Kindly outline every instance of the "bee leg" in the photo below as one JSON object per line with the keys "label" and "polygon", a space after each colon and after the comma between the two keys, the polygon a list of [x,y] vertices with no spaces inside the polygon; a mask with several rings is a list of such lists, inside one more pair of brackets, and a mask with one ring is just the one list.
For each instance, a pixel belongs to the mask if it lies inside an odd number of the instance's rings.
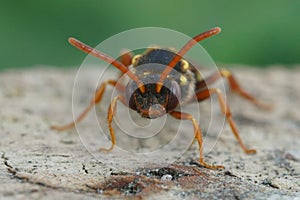
{"label": "bee leg", "polygon": [[273,107],[269,104],[265,104],[267,103],[262,102],[251,95],[242,88],[230,71],[226,70],[221,70],[220,72],[222,77],[226,78],[228,80],[229,84],[230,87],[232,91],[236,92],[238,94],[242,97],[248,100],[257,106],[266,110],[269,110]]}
{"label": "bee leg", "polygon": [[[132,63],[133,54],[129,49],[125,49],[121,51],[120,61],[124,66],[129,67]],[[121,72],[118,79],[120,79],[124,74],[125,73]]]}
{"label": "bee leg", "polygon": [[228,105],[225,102],[224,98],[220,89],[215,88],[211,88],[200,92],[196,94],[196,96],[199,101],[207,99],[213,94],[215,93],[217,94],[221,109],[221,110],[225,116],[229,124],[234,135],[238,141],[239,144],[246,154],[252,154],[256,153],[256,150],[252,149],[248,149],[244,144],[242,140],[239,135],[238,131],[234,122],[232,118],[232,115]]}
{"label": "bee leg", "polygon": [[116,85],[117,83],[117,81],[113,80],[109,80],[107,81],[102,83],[99,88],[96,92],[93,98],[90,103],[85,109],[74,121],[69,123],[65,125],[60,126],[54,125],[50,128],[59,131],[63,131],[74,127],[76,123],[80,122],[86,115],[91,109],[94,105],[100,102],[103,96],[103,94],[105,91],[106,87],[108,84],[113,86],[120,90],[121,90],[125,89],[120,85]]}
{"label": "bee leg", "polygon": [[127,67],[131,65],[132,63],[132,61],[133,55],[131,51],[127,49],[125,49],[121,51],[121,54],[120,59],[121,63],[125,65]]}
{"label": "bee leg", "polygon": [[100,148],[99,150],[103,152],[110,152],[114,147],[116,143],[115,133],[113,128],[112,126],[112,122],[113,118],[116,113],[116,110],[117,100],[119,100],[124,104],[126,105],[125,100],[126,99],[122,96],[116,96],[112,101],[108,109],[108,114],[107,118],[108,126],[111,138],[111,143],[112,141],[111,147],[107,149],[105,148]]}
{"label": "bee leg", "polygon": [[169,113],[172,114],[170,115],[177,119],[184,120],[188,120],[192,121],[194,129],[195,139],[194,139],[193,143],[195,140],[196,139],[198,142],[200,154],[200,165],[202,165],[204,167],[211,169],[216,169],[223,168],[225,167],[220,165],[214,166],[210,165],[205,162],[203,156],[203,141],[202,134],[201,130],[194,117],[191,115],[190,114],[177,111],[173,111]]}
{"label": "bee leg", "polygon": [[198,83],[198,88],[201,88],[206,87],[207,89],[207,85],[209,85],[215,82],[221,78],[224,78],[228,80],[229,86],[231,90],[252,103],[258,107],[262,108],[263,109],[268,110],[272,109],[272,105],[265,103],[259,100],[254,97],[241,87],[237,80],[236,79],[232,74],[230,71],[226,70],[219,70],[221,71],[217,71],[212,74],[204,80]]}

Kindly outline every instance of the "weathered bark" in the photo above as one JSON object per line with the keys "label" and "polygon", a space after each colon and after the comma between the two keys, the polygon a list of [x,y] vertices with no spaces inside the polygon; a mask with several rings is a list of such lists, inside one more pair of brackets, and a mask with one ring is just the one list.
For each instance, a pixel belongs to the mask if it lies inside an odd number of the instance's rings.
{"label": "weathered bark", "polygon": [[[72,118],[72,91],[76,73],[74,69],[66,70],[43,68],[1,72],[0,77],[0,151],[1,155],[0,174],[0,198],[17,199],[35,199],[46,198],[92,199],[121,198],[177,199],[188,198],[215,199],[222,198],[250,199],[281,198],[292,199],[300,196],[300,117],[299,106],[300,98],[299,69],[285,69],[272,67],[264,70],[244,68],[234,69],[234,73],[243,87],[259,98],[275,105],[273,111],[262,111],[229,91],[228,101],[240,134],[246,146],[257,149],[256,155],[246,155],[238,145],[227,124],[221,134],[214,133],[215,122],[211,121],[212,131],[204,139],[207,148],[214,147],[211,151],[206,149],[205,162],[212,164],[220,164],[225,166],[225,170],[210,170],[197,166],[199,156],[196,142],[188,151],[183,138],[178,144],[163,152],[158,160],[150,156],[139,156],[135,153],[122,152],[121,149],[145,152],[155,146],[156,151],[162,143],[171,139],[164,135],[159,139],[143,142],[139,142],[121,135],[119,129],[116,130],[118,148],[109,153],[97,152],[100,145],[110,146],[108,142],[101,144],[102,133],[92,119],[94,115],[93,111],[75,130],[57,133],[49,128],[51,124],[69,122]],[[74,100],[74,107],[78,110],[84,109],[92,97],[94,87],[93,78],[97,76],[96,69],[91,68],[81,73],[81,97]],[[101,125],[105,124],[111,89],[108,89],[102,103],[96,109]],[[209,102],[202,102],[200,106],[201,113],[200,124],[204,130],[209,126]],[[193,137],[192,125],[188,120],[180,124],[184,135]],[[174,132],[176,120],[170,118],[165,125],[168,132]],[[117,77],[113,72],[107,72],[107,79]],[[222,112],[216,112],[222,122]],[[132,121],[126,121],[127,126],[131,126]],[[117,107],[121,109],[125,107],[120,103]],[[212,104],[218,109],[218,103]],[[117,120],[126,120],[123,116]],[[107,132],[107,128],[103,126],[103,131]],[[143,130],[148,131],[146,126]]]}

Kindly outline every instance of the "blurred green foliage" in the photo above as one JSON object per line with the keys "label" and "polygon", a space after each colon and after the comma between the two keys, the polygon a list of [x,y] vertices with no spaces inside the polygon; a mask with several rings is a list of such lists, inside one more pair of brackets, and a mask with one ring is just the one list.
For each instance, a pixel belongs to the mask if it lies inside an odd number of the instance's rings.
{"label": "blurred green foliage", "polygon": [[300,63],[300,26],[298,21],[300,17],[300,0],[266,0],[262,1],[218,0],[185,0],[153,0],[149,1],[119,0],[106,1],[94,0],[65,0],[39,1],[35,0],[17,1],[8,1],[1,0],[0,9],[0,69],[15,67],[33,66],[38,64],[60,66],[78,66],[86,55],[67,44],[68,36],[75,36],[93,46],[113,35],[132,28],[149,26],[170,28],[176,30],[192,37],[193,36],[212,27],[219,26],[223,29],[221,34],[201,43],[210,54],[215,61],[222,63],[237,63],[264,66],[271,64],[291,64]]}

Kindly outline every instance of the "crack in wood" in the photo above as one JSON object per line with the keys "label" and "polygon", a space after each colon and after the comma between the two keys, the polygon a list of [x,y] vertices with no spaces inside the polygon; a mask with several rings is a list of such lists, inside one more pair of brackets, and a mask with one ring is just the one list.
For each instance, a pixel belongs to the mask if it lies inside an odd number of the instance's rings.
{"label": "crack in wood", "polygon": [[278,185],[274,184],[272,180],[267,178],[268,179],[263,180],[262,184],[268,186],[269,186],[276,189],[280,189],[280,187]]}
{"label": "crack in wood", "polygon": [[82,169],[86,174],[90,174],[89,173],[84,164],[82,164]]}
{"label": "crack in wood", "polygon": [[13,167],[12,165],[8,163],[9,159],[9,158],[5,156],[5,152],[3,152],[1,157],[5,166],[6,166],[8,173],[12,175],[12,178],[26,182],[31,184],[40,186],[53,189],[65,189],[62,187],[57,187],[50,185],[47,184],[39,181],[34,181],[30,179],[30,177],[24,174],[20,174],[18,168]]}
{"label": "crack in wood", "polygon": [[[60,186],[54,186],[46,183],[42,181],[33,180],[31,176],[30,175],[22,174],[19,170],[18,168],[14,167],[10,164],[9,163],[9,159],[6,155],[4,151],[1,156],[2,161],[3,159],[3,164],[4,164],[6,168],[8,173],[10,174],[12,179],[16,179],[24,183],[28,183],[34,185],[55,190],[72,193],[80,193],[84,194],[84,193],[88,194],[89,193],[93,193],[91,189],[88,187],[87,186],[85,191],[85,189],[72,189]],[[86,168],[85,170],[85,165],[83,165],[84,172],[85,171],[88,175],[88,172]]]}
{"label": "crack in wood", "polygon": [[17,169],[14,169],[8,162],[8,157],[5,156],[5,152],[3,152],[1,156],[2,159],[4,164],[8,170],[12,170],[11,171],[16,173]]}

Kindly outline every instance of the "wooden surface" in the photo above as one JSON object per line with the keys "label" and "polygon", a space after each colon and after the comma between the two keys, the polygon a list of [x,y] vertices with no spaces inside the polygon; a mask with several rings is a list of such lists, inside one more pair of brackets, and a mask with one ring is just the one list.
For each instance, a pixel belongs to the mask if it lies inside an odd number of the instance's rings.
{"label": "wooden surface", "polygon": [[[118,148],[107,154],[98,152],[100,145],[108,147],[109,143],[100,143],[102,133],[93,119],[95,113],[90,114],[78,127],[78,129],[59,133],[48,128],[53,124],[69,122],[72,118],[72,91],[77,69],[63,70],[56,68],[45,68],[41,67],[24,71],[20,70],[1,72],[0,77],[0,157],[0,199],[104,199],[108,198],[117,199],[129,198],[144,199],[217,199],[221,198],[240,199],[300,199],[300,116],[299,107],[300,98],[299,69],[270,68],[263,70],[246,68],[232,69],[243,86],[256,96],[275,105],[273,111],[264,111],[259,109],[233,94],[229,93],[228,101],[242,138],[247,146],[257,149],[257,155],[245,155],[237,143],[226,123],[220,135],[213,132],[205,137],[205,159],[208,163],[225,165],[225,170],[209,170],[198,166],[198,148],[195,143],[188,151],[184,138],[165,152],[161,150],[156,140],[143,144],[121,136],[119,129],[116,129]],[[92,96],[95,85],[91,77],[95,77],[96,68],[90,68],[80,73],[81,88],[79,97],[74,101],[74,109],[82,110]],[[210,103],[205,102],[200,104],[200,124],[203,129],[207,127]],[[106,97],[96,112],[102,127],[106,122],[106,112],[110,99]],[[183,137],[192,135],[192,125],[188,122],[181,122]],[[167,131],[172,132],[177,121],[169,118],[164,125]],[[160,154],[144,155],[155,143]],[[130,121],[124,122],[125,118],[117,119],[130,127]],[[115,77],[114,72],[107,72],[106,76]],[[157,141],[170,141],[167,136]],[[215,111],[216,115],[223,119],[221,112]],[[212,122],[212,127],[217,127],[216,123]],[[107,133],[107,128],[103,126],[103,131]],[[105,95],[109,96],[111,89]],[[126,153],[132,149],[133,153]],[[141,130],[148,131],[147,127]]]}

